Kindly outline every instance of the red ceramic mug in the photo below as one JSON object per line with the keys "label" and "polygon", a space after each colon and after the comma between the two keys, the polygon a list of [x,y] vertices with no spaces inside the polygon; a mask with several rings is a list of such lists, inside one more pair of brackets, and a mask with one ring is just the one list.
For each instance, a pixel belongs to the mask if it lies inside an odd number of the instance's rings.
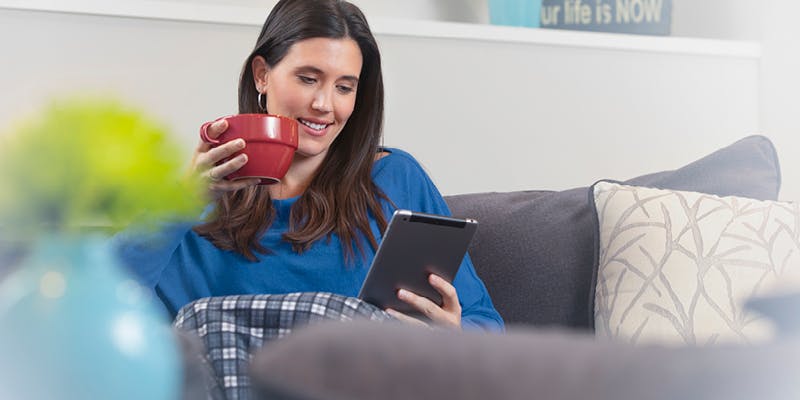
{"label": "red ceramic mug", "polygon": [[[200,129],[200,136],[203,141],[214,147],[239,138],[245,139],[246,145],[244,149],[217,163],[218,165],[242,153],[247,155],[248,161],[243,167],[224,178],[231,180],[249,178],[261,178],[260,184],[273,184],[279,182],[286,173],[290,165],[298,145],[298,130],[297,121],[281,116],[266,114],[240,114],[220,118],[203,124]],[[228,123],[228,129],[215,139],[208,136],[207,130],[208,126],[221,119],[225,119]]]}

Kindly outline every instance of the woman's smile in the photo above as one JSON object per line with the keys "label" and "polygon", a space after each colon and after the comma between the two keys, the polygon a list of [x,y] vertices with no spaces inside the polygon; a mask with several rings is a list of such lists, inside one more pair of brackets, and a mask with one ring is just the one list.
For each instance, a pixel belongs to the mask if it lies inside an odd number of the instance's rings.
{"label": "woman's smile", "polygon": [[300,127],[307,133],[313,136],[324,136],[327,132],[327,128],[333,124],[333,122],[325,121],[317,119],[307,118],[297,118],[298,122],[300,123]]}

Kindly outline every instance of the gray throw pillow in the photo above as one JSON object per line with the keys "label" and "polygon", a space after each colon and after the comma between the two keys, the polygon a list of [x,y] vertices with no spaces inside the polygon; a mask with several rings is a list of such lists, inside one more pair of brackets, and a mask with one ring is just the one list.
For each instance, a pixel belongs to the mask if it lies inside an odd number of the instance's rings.
{"label": "gray throw pillow", "polygon": [[[592,329],[594,321],[593,306],[595,279],[595,244],[596,220],[591,206],[588,186],[564,191],[525,191],[505,193],[485,193],[450,196],[445,198],[455,216],[475,218],[479,221],[479,228],[470,248],[470,253],[477,272],[484,282],[498,310],[508,324],[554,325],[582,329]],[[750,136],[676,170],[654,173],[627,180],[625,184],[677,190],[695,191],[724,196],[732,195],[764,200],[776,200],[780,186],[780,174],[776,152],[771,142],[764,136]]]}
{"label": "gray throw pillow", "polygon": [[746,305],[749,309],[765,316],[771,320],[776,326],[778,335],[783,337],[800,336],[800,292],[795,292],[761,297],[751,298]]}

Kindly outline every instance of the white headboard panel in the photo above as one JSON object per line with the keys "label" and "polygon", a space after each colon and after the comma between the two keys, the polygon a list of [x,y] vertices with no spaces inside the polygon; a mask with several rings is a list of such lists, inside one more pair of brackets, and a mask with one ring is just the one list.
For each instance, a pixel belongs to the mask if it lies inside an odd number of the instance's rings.
{"label": "white headboard panel", "polygon": [[652,49],[601,48],[617,38],[597,44],[577,33],[566,32],[587,40],[588,46],[526,42],[495,42],[467,39],[443,39],[394,36],[380,37],[385,59],[388,100],[386,143],[407,148],[424,161],[443,191],[450,193],[491,190],[534,189],[560,189],[587,185],[600,178],[624,179],[645,173],[678,167],[758,130],[759,61],[757,52],[723,53],[714,47],[717,43],[707,41],[708,52],[673,52],[665,38],[644,38]]}

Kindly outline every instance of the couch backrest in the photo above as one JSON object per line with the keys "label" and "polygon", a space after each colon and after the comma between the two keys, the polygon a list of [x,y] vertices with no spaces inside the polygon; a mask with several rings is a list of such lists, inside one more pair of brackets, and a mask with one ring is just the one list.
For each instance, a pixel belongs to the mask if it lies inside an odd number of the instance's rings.
{"label": "couch backrest", "polygon": [[[564,191],[525,191],[505,193],[484,193],[449,196],[445,198],[455,216],[475,218],[479,221],[479,228],[469,250],[477,272],[486,285],[496,307],[508,324],[551,325],[592,330],[594,321],[594,291],[596,264],[596,218],[591,208],[588,186]],[[695,191],[725,196],[732,195],[767,200],[776,200],[780,186],[780,174],[777,157],[772,143],[764,136],[750,136],[681,168],[647,175],[627,180],[626,184],[678,190]]]}

